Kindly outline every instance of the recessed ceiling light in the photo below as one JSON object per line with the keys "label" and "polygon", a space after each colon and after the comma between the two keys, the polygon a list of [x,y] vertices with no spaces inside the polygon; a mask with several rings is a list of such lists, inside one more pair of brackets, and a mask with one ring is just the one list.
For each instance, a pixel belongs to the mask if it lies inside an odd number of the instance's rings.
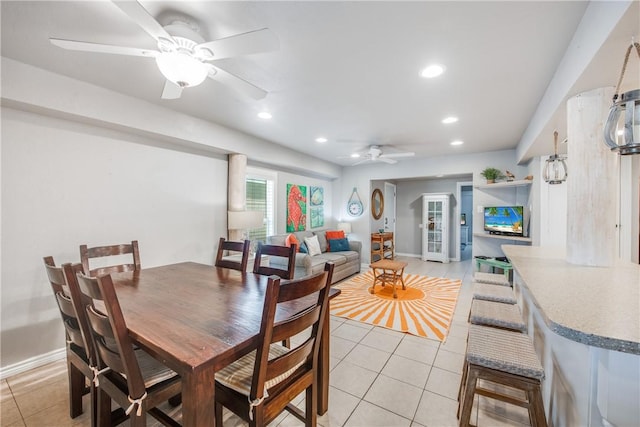
{"label": "recessed ceiling light", "polygon": [[435,176],[438,178],[441,178],[445,176],[443,174],[439,174]]}
{"label": "recessed ceiling light", "polygon": [[425,78],[433,78],[439,76],[443,73],[445,69],[444,66],[437,64],[433,64],[428,66],[421,71],[421,76]]}
{"label": "recessed ceiling light", "polygon": [[328,141],[328,139],[324,137],[319,137],[314,140],[319,143],[324,143]]}
{"label": "recessed ceiling light", "polygon": [[455,146],[461,145],[465,143],[464,142],[460,140],[455,140],[450,143],[450,145]]}
{"label": "recessed ceiling light", "polygon": [[445,124],[449,124],[457,122],[459,120],[457,117],[453,116],[449,116],[443,119],[442,118],[442,123]]}
{"label": "recessed ceiling light", "polygon": [[356,153],[351,154],[351,157],[354,158],[359,158],[360,156],[360,154]]}
{"label": "recessed ceiling light", "polygon": [[258,115],[259,118],[267,120],[272,118],[272,115],[268,112],[265,111],[258,113]]}

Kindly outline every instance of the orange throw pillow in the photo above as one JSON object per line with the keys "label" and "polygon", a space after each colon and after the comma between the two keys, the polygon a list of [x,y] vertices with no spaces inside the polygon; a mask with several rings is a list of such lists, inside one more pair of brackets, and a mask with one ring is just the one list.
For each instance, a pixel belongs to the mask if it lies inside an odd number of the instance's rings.
{"label": "orange throw pillow", "polygon": [[[344,231],[342,230],[338,230],[334,231],[326,231],[325,235],[328,243],[330,239],[343,239],[346,237]],[[330,244],[328,244],[329,246],[328,250],[330,251]]]}
{"label": "orange throw pillow", "polygon": [[299,252],[300,250],[300,244],[295,235],[294,234],[290,234],[286,237],[285,241],[285,245],[289,248],[292,244],[296,244],[297,246],[296,252]]}

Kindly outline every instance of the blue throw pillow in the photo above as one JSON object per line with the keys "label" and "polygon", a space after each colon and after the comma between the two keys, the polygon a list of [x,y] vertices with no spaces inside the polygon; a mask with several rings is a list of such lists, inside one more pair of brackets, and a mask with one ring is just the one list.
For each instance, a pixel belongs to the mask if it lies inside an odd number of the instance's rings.
{"label": "blue throw pillow", "polygon": [[299,247],[299,252],[302,253],[308,253],[307,247],[305,243],[303,242],[302,242]]}
{"label": "blue throw pillow", "polygon": [[349,244],[347,237],[342,239],[330,239],[329,242],[330,251],[333,252],[346,251],[350,251]]}

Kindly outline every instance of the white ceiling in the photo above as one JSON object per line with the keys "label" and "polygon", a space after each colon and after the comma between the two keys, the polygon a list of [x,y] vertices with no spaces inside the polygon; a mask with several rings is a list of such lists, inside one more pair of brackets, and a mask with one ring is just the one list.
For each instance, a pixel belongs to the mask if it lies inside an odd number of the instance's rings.
{"label": "white ceiling", "polygon": [[[48,43],[50,37],[155,49],[155,41],[118,8],[108,1],[1,1],[3,56],[149,101],[251,134],[337,164],[349,165],[354,160],[344,157],[371,144],[392,145],[396,150],[412,151],[422,157],[516,148],[589,3],[580,1],[512,2],[328,2],[300,2],[144,1],[139,2],[163,25],[179,17],[197,25],[206,41],[267,27],[279,37],[280,51],[216,61],[216,65],[270,91],[266,99],[255,101],[211,80],[184,91],[181,100],[160,100],[164,81],[153,59],[63,50]],[[422,67],[435,61],[447,67],[445,75],[429,81],[418,76]],[[620,67],[619,63],[608,65],[597,77],[605,82],[599,86],[615,84]],[[460,122],[446,126],[439,121],[450,113],[459,117]],[[274,114],[268,122],[255,117],[262,109]],[[448,144],[456,138],[466,142],[457,148]],[[313,140],[324,135],[330,140],[322,145]],[[625,46],[613,57],[622,59]]]}

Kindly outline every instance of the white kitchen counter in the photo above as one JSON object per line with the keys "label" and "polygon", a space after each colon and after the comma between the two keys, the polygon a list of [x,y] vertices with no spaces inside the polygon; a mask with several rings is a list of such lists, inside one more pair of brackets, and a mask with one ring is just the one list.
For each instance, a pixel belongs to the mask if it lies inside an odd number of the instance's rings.
{"label": "white kitchen counter", "polygon": [[589,267],[567,263],[563,249],[508,245],[503,245],[502,248],[524,285],[529,290],[535,305],[540,311],[549,329],[560,335],[572,340],[592,346],[640,355],[640,265],[621,262],[612,267]]}

